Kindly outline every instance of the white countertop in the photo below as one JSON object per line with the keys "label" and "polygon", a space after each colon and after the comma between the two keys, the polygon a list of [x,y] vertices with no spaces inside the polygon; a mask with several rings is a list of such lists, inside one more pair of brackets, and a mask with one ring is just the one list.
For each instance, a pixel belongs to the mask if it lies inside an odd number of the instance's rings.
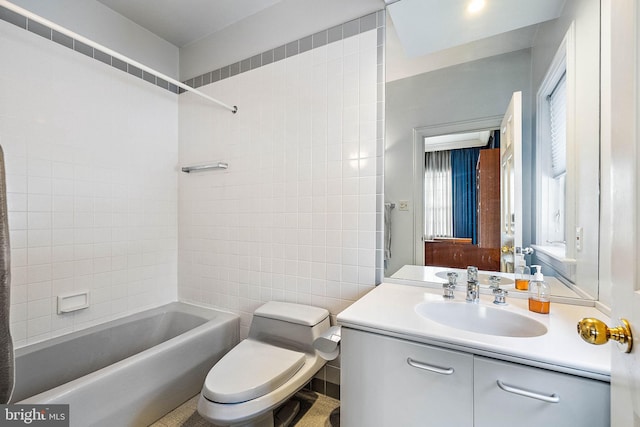
{"label": "white countertop", "polygon": [[[342,312],[337,317],[338,322],[345,327],[383,334],[486,356],[607,381],[610,376],[610,353],[614,345],[610,343],[600,346],[587,344],[578,336],[576,328],[577,322],[584,317],[596,317],[611,326],[609,317],[592,307],[555,303],[551,304],[550,314],[546,315],[530,312],[527,307],[528,300],[507,297],[508,306],[495,306],[492,295],[481,295],[480,304],[503,310],[512,311],[539,321],[547,327],[547,333],[537,337],[503,337],[472,332],[447,326],[425,318],[416,313],[415,306],[426,300],[443,301],[442,289],[402,284],[382,283]],[[465,302],[465,290],[456,290],[454,302]]]}
{"label": "white countertop", "polygon": [[[458,279],[458,284],[465,285],[466,270],[453,268],[430,266],[406,265],[402,267],[388,279],[391,282],[411,284],[419,285],[419,282],[428,282],[441,284],[447,282],[446,275],[438,276],[439,273],[442,274],[450,271],[457,272],[462,275]],[[545,276],[545,282],[550,286],[551,294],[556,297],[581,298],[578,294],[554,277],[549,276]],[[522,294],[525,298],[528,292],[516,290],[514,286],[514,273],[479,271],[479,275],[486,279],[490,275],[495,275],[504,278],[500,286],[510,292],[514,291],[513,295],[518,294]],[[482,286],[488,285],[487,280],[479,280]]]}

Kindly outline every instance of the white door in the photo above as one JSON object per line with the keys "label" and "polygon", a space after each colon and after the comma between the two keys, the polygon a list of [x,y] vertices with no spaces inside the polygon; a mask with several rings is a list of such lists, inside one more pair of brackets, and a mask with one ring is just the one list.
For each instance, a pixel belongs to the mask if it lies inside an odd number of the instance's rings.
{"label": "white door", "polygon": [[501,138],[500,143],[501,165],[501,244],[503,250],[501,256],[501,271],[512,272],[514,264],[514,247],[522,247],[522,91],[514,92],[501,124]]}
{"label": "white door", "polygon": [[602,0],[602,67],[602,148],[602,220],[600,279],[601,287],[607,282],[611,284],[612,307],[611,322],[617,327],[617,318],[625,318],[630,322],[635,341],[631,354],[622,353],[612,344],[611,420],[611,425],[617,427],[640,426],[640,328],[640,269],[638,265],[640,233],[639,228],[640,199],[638,195],[640,178],[639,137],[640,111],[637,106],[640,96],[637,84],[640,79],[636,62],[639,43],[636,32],[640,22],[637,2],[633,0]]}

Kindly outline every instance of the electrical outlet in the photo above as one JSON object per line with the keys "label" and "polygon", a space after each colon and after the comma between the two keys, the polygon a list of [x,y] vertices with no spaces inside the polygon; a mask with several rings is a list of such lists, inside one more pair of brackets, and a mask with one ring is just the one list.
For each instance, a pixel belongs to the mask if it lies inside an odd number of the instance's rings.
{"label": "electrical outlet", "polygon": [[409,210],[408,206],[409,202],[405,200],[400,200],[399,203],[399,210],[402,211],[407,211]]}

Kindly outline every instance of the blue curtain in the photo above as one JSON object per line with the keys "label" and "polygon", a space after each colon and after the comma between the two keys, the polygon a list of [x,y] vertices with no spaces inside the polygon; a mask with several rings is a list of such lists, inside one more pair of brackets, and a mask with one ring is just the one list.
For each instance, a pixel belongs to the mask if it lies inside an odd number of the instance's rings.
{"label": "blue curtain", "polygon": [[453,191],[453,233],[454,237],[465,238],[472,238],[472,243],[477,245],[477,201],[476,178],[476,167],[479,155],[479,148],[469,148],[465,149],[451,150],[452,185]]}

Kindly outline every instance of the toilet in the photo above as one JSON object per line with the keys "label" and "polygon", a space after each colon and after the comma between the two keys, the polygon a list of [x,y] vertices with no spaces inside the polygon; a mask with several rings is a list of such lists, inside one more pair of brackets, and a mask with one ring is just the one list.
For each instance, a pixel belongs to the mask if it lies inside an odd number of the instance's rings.
{"label": "toilet", "polygon": [[200,396],[197,409],[201,416],[217,426],[274,427],[274,411],[280,407],[309,381],[326,362],[313,347],[313,342],[330,327],[329,312],[322,308],[291,303],[271,301],[261,306],[254,312],[248,336],[214,365],[207,375]]}

